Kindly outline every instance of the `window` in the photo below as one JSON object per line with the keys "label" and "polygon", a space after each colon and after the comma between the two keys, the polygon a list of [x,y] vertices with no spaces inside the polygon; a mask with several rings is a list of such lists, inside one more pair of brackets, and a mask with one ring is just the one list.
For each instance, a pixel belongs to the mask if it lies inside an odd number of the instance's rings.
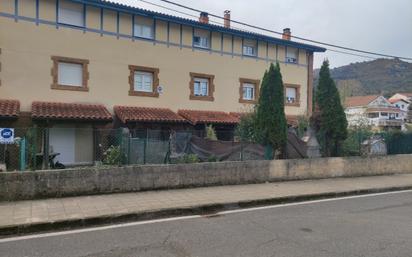
{"label": "window", "polygon": [[291,106],[300,106],[300,85],[288,84],[286,84],[285,87],[285,104]]}
{"label": "window", "polygon": [[159,69],[155,68],[139,66],[129,65],[130,74],[129,77],[129,82],[130,86],[129,95],[133,96],[137,96],[158,97],[159,95],[158,91],[159,81],[158,75],[159,73]]}
{"label": "window", "polygon": [[200,78],[194,78],[194,96],[208,96],[209,79]]}
{"label": "window", "polygon": [[254,47],[245,45],[244,47],[243,45],[243,54],[245,55],[252,56],[256,56],[256,52]]}
{"label": "window", "polygon": [[378,118],[379,117],[379,113],[369,113],[368,116],[370,118]]}
{"label": "window", "polygon": [[147,72],[145,72],[135,71],[134,76],[134,89],[135,91],[146,92],[153,92],[153,73]]}
{"label": "window", "polygon": [[284,60],[288,63],[296,63],[297,65],[298,61],[298,50],[297,48],[287,47],[286,48],[286,60]]}
{"label": "window", "polygon": [[214,94],[214,76],[212,75],[196,73],[190,73],[190,75],[191,79],[189,84],[190,92],[190,98],[191,100],[195,100],[214,101],[213,92]]}
{"label": "window", "polygon": [[260,81],[258,80],[249,79],[243,78],[239,78],[240,83],[239,94],[240,94],[239,101],[241,103],[252,103],[252,104],[256,103],[258,94],[259,94],[259,87]]}
{"label": "window", "polygon": [[193,42],[193,46],[203,48],[210,48],[210,32],[208,31],[200,30],[196,30],[194,31]]}
{"label": "window", "polygon": [[82,71],[83,69],[82,64],[72,63],[63,62],[59,62],[58,65],[58,84],[61,85],[75,86],[79,87],[82,86]]}
{"label": "window", "polygon": [[204,48],[209,48],[209,39],[207,37],[195,36],[194,37],[194,46]]}
{"label": "window", "polygon": [[381,112],[380,115],[386,117],[388,116],[388,113],[386,112]]}
{"label": "window", "polygon": [[243,45],[243,55],[251,56],[255,56],[257,55],[256,50],[256,42],[252,40],[244,40]]}
{"label": "window", "polygon": [[154,31],[154,25],[153,20],[148,18],[142,17],[137,17],[135,18],[134,31],[134,36],[143,38],[152,39],[154,38],[154,34],[153,29]]}
{"label": "window", "polygon": [[58,15],[58,23],[66,24],[80,27],[84,27],[85,26],[84,21],[84,6],[83,4],[75,3],[67,1],[61,1],[59,2]]}
{"label": "window", "polygon": [[89,61],[87,60],[71,58],[55,56],[52,56],[53,66],[52,71],[53,83],[51,87],[53,89],[73,90],[80,91],[88,91],[87,83],[88,79],[88,69],[87,71]]}
{"label": "window", "polygon": [[254,100],[254,85],[249,83],[245,83],[243,86],[243,99],[246,100]]}

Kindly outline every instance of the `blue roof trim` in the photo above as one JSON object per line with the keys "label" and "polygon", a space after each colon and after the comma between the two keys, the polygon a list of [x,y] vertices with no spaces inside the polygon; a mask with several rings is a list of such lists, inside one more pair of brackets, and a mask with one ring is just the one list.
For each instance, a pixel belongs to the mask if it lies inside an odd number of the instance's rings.
{"label": "blue roof trim", "polygon": [[209,30],[246,38],[265,41],[271,43],[279,45],[288,46],[299,48],[314,52],[325,52],[327,49],[320,47],[316,46],[282,39],[268,36],[261,34],[244,31],[235,29],[227,28],[220,26],[212,24],[204,24],[194,20],[166,14],[130,6],[118,3],[115,3],[102,0],[71,0],[71,1],[90,5],[103,8],[110,9],[115,11],[119,11],[131,14],[144,16],[151,17],[156,19],[194,27],[197,28]]}

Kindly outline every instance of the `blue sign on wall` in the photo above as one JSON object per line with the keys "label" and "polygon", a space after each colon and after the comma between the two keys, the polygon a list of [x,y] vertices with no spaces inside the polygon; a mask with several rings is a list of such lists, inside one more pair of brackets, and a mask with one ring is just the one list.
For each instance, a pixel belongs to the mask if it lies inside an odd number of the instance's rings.
{"label": "blue sign on wall", "polygon": [[12,128],[0,128],[0,144],[13,144],[14,142],[14,129]]}

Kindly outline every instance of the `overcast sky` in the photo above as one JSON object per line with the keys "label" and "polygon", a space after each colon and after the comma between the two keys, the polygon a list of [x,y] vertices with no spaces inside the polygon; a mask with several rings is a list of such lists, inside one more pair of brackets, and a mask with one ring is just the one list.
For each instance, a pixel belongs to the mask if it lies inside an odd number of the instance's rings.
{"label": "overcast sky", "polygon": [[[412,57],[412,0],[256,0],[252,1],[248,0],[174,0],[172,1],[211,13],[222,15],[224,10],[231,10],[232,19],[279,31],[286,27],[291,28],[293,35],[344,46],[365,50],[399,56]],[[332,67],[342,66],[352,62],[365,61],[370,59],[335,53],[328,50],[325,54],[315,54],[315,68],[319,67],[324,58],[328,58]],[[111,0],[118,2],[185,17],[184,15],[145,3],[139,0]],[[193,14],[195,13],[167,4],[158,0],[144,0],[149,2],[162,5]]]}

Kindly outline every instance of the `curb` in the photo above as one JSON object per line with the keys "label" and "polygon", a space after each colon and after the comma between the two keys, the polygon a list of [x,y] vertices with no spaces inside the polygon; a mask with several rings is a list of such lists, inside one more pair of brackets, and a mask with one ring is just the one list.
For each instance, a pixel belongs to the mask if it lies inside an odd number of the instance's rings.
{"label": "curb", "polygon": [[408,190],[412,189],[412,185],[410,186],[365,189],[340,192],[332,192],[317,194],[301,195],[242,201],[238,202],[230,202],[222,204],[211,204],[179,208],[170,208],[159,210],[155,210],[147,212],[140,212],[90,217],[82,219],[76,219],[38,223],[19,225],[13,225],[0,227],[0,239],[12,235],[22,235],[43,232],[51,232],[97,226],[102,225],[107,225],[126,222],[141,221],[180,216],[196,215],[211,216],[218,212],[237,209],[255,207],[267,205],[288,203],[339,197],[387,192],[395,191]]}

